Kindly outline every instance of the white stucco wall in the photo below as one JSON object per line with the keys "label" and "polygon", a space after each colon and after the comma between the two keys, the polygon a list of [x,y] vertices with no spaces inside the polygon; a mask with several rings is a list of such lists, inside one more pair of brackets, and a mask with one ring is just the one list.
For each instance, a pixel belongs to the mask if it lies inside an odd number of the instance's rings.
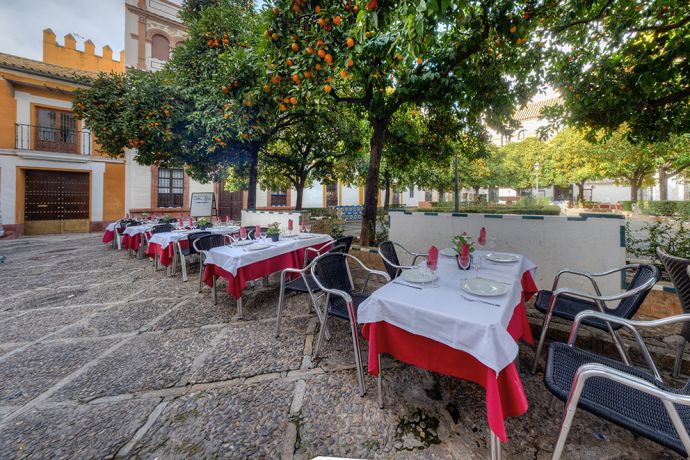
{"label": "white stucco wall", "polygon": [[347,186],[343,185],[342,188],[342,195],[341,199],[340,204],[344,206],[351,206],[358,205],[359,199],[359,189],[356,187]]}
{"label": "white stucco wall", "polygon": [[[625,265],[625,249],[621,237],[621,227],[625,227],[625,221],[621,219],[597,218],[571,218],[556,216],[527,216],[505,215],[500,218],[491,218],[481,214],[469,214],[465,216],[454,216],[448,212],[435,215],[427,215],[417,212],[408,214],[401,212],[391,212],[390,239],[412,251],[426,253],[432,244],[440,248],[449,247],[451,238],[464,232],[476,237],[482,227],[486,228],[488,237],[495,237],[497,241],[496,250],[524,254],[538,266],[536,282],[540,289],[550,288],[555,274],[563,268],[573,268],[588,271],[599,271]],[[599,284],[605,294],[620,291],[620,275],[614,275]],[[562,277],[563,285],[591,291],[591,286],[574,277]]]}
{"label": "white stucco wall", "polygon": [[304,192],[303,203],[303,208],[321,208],[323,205],[323,189],[320,183],[315,181],[310,188],[305,188]]}
{"label": "white stucco wall", "polygon": [[241,215],[241,226],[253,226],[258,225],[265,227],[269,224],[276,222],[280,223],[282,232],[287,230],[289,218],[293,220],[294,230],[295,232],[299,228],[301,212],[260,211],[254,211],[242,210]]}
{"label": "white stucco wall", "polygon": [[126,149],[126,185],[125,210],[150,208],[152,206],[151,199],[151,170],[149,166],[141,165],[134,160],[136,151],[131,149]]}

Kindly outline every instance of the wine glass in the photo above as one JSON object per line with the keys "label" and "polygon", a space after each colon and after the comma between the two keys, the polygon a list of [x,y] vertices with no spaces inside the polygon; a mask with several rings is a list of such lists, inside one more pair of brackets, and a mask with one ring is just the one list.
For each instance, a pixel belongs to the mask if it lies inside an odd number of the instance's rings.
{"label": "wine glass", "polygon": [[481,267],[482,258],[480,254],[476,254],[472,256],[473,262],[473,267],[475,271],[475,278],[479,278],[479,271]]}
{"label": "wine glass", "polygon": [[458,262],[461,268],[466,272],[470,266],[471,260],[469,255],[466,256],[458,255]]}
{"label": "wine glass", "polygon": [[492,251],[495,249],[497,240],[496,241],[496,237],[490,237],[489,240],[488,245],[489,243],[489,247]]}
{"label": "wine glass", "polygon": [[240,230],[240,240],[244,243],[247,238],[247,230],[243,227],[241,227]]}

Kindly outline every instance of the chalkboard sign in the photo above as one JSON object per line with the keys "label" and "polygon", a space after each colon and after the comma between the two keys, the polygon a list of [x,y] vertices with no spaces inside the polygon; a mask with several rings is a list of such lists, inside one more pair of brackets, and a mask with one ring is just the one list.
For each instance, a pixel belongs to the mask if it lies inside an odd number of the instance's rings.
{"label": "chalkboard sign", "polygon": [[217,215],[216,210],[215,196],[213,192],[199,192],[191,194],[191,198],[190,217],[209,217]]}

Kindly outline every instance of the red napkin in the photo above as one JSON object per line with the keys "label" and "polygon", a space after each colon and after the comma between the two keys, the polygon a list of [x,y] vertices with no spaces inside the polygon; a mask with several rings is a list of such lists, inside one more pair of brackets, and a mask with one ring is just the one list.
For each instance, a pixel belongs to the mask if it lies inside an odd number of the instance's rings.
{"label": "red napkin", "polygon": [[288,230],[288,231],[292,231],[293,229],[293,220],[291,219],[288,220],[288,226],[287,224]]}
{"label": "red napkin", "polygon": [[241,227],[240,230],[240,237],[244,239],[247,235],[247,231],[245,227]]}
{"label": "red napkin", "polygon": [[469,255],[470,249],[468,244],[463,244],[461,248],[461,251],[458,257],[460,262],[461,266],[468,266],[469,268]]}
{"label": "red napkin", "polygon": [[430,247],[428,251],[427,262],[427,266],[430,270],[435,271],[437,267],[439,251],[437,247],[433,246],[431,247]]}
{"label": "red napkin", "polygon": [[260,225],[256,225],[255,228],[255,239],[259,239],[257,238],[261,237],[261,229]]}
{"label": "red napkin", "polygon": [[190,217],[188,221],[188,225],[191,229],[193,226],[193,221],[191,217]]}
{"label": "red napkin", "polygon": [[482,227],[479,234],[478,243],[479,245],[484,246],[486,243],[486,229],[483,227]]}

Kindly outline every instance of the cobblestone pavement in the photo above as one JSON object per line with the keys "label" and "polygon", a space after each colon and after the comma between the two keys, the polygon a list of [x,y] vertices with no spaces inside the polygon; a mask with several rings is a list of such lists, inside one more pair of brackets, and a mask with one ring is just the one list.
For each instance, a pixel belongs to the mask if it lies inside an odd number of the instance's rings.
{"label": "cobblestone pavement", "polygon": [[[368,377],[368,395],[358,396],[348,324],[332,322],[332,339],[325,343],[318,361],[310,359],[317,323],[305,296],[290,298],[280,338],[273,338],[278,287],[275,275],[267,287],[260,281],[246,291],[245,319],[237,319],[234,302],[223,292],[217,305],[212,304],[208,288],[197,294],[194,273],[187,283],[154,271],[151,264],[101,244],[99,235],[70,235],[0,241],[0,253],[9,257],[0,272],[0,458],[113,458],[307,458],[324,455],[365,458],[487,458],[488,438],[483,389],[474,384],[440,376],[392,361],[386,362],[385,409],[377,408],[374,378]],[[522,348],[522,379],[531,408],[524,416],[506,421],[511,441],[503,446],[506,458],[549,459],[560,423],[560,409],[554,417],[547,414],[549,395],[543,386],[541,373],[532,377],[526,370],[533,356],[532,349]],[[667,450],[586,413],[577,414],[564,458],[674,458]]]}

